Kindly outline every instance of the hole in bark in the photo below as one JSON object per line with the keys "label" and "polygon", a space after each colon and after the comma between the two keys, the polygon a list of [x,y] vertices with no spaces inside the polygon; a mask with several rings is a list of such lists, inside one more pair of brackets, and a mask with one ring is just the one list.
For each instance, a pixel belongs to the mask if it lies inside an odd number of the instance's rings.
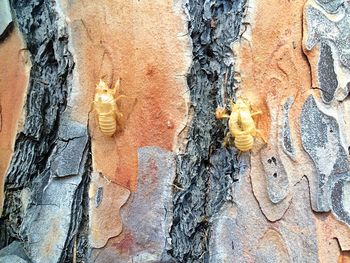
{"label": "hole in bark", "polygon": [[270,164],[273,162],[276,166],[277,165],[277,161],[275,157],[272,157],[266,161]]}
{"label": "hole in bark", "polygon": [[277,173],[274,173],[273,176],[275,178],[277,178]]}
{"label": "hole in bark", "polygon": [[213,54],[212,48],[211,50],[208,46],[205,50],[205,54],[210,58],[213,58],[214,56],[214,52]]}
{"label": "hole in bark", "polygon": [[277,158],[273,157],[271,158],[274,164],[276,165],[276,159]]}

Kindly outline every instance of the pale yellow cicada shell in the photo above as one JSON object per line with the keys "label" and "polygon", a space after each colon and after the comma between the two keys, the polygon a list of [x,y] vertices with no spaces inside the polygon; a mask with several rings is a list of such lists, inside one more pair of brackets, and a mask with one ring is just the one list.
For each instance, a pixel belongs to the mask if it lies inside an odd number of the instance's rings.
{"label": "pale yellow cicada shell", "polygon": [[252,112],[250,104],[246,99],[238,98],[236,103],[231,101],[231,112],[229,115],[225,108],[217,108],[216,113],[216,119],[229,119],[229,131],[224,140],[224,145],[228,146],[233,144],[236,148],[242,152],[246,152],[252,149],[255,143],[255,138],[261,139],[266,145],[266,140],[264,139],[260,130],[256,128],[256,125],[253,116],[258,115],[263,113],[260,111]]}
{"label": "pale yellow cicada shell", "polygon": [[127,114],[124,113],[122,109],[122,100],[130,100],[134,102],[131,108],[132,109],[137,99],[122,95],[119,94],[120,90],[120,79],[117,80],[113,88],[109,88],[107,84],[101,79],[97,85],[94,99],[93,103],[93,107],[97,114],[98,124],[100,129],[103,134],[109,136],[113,136],[116,131],[124,126]]}

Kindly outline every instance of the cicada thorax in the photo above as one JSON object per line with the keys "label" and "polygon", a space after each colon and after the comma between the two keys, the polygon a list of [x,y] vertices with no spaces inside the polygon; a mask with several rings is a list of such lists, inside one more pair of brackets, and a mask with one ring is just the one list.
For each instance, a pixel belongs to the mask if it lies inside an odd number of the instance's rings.
{"label": "cicada thorax", "polygon": [[256,129],[256,126],[254,121],[251,115],[251,112],[249,111],[241,111],[239,114],[239,121],[238,121],[240,126],[243,132],[244,131],[252,131]]}
{"label": "cicada thorax", "polygon": [[249,111],[235,111],[231,113],[229,121],[229,126],[230,132],[232,136],[234,139],[234,144],[237,149],[243,152],[248,151],[252,149],[254,143],[254,139],[255,131],[256,130],[254,121],[251,117],[251,115]]}

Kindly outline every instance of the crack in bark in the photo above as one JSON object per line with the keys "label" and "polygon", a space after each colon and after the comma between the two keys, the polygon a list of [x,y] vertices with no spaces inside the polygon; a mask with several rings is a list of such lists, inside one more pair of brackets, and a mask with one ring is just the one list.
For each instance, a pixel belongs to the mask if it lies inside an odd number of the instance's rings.
{"label": "crack in bark", "polygon": [[[87,131],[87,125],[69,120],[69,114],[66,110],[67,100],[71,87],[71,79],[74,67],[73,57],[68,47],[68,34],[66,26],[57,9],[57,1],[33,0],[28,1],[20,0],[12,0],[11,5],[14,12],[17,25],[22,33],[31,57],[32,63],[26,105],[26,116],[23,130],[17,136],[15,148],[5,182],[5,200],[4,209],[0,222],[0,247],[4,247],[16,240],[21,242],[31,260],[45,262],[45,255],[40,252],[47,241],[47,236],[51,236],[55,239],[50,241],[50,262],[71,262],[74,243],[77,243],[77,262],[85,262],[89,252],[87,237],[88,213],[87,215],[88,200],[87,187],[89,183],[91,160],[90,137]],[[50,225],[51,216],[58,220],[57,227],[44,229],[46,224]],[[55,177],[59,167],[60,177]],[[57,211],[51,210],[53,205]],[[27,197],[23,198],[25,192]]]}
{"label": "crack in bark", "polygon": [[245,6],[245,1],[208,0],[201,2],[190,0],[185,5],[189,19],[188,29],[192,42],[193,62],[187,80],[192,105],[193,117],[188,133],[188,143],[185,152],[177,156],[177,177],[174,183],[180,189],[185,189],[176,192],[174,199],[174,212],[173,225],[170,233],[172,240],[172,249],[168,252],[180,262],[209,262],[209,240],[211,224],[211,216],[215,214],[229,198],[237,166],[236,151],[232,149],[222,149],[221,142],[227,129],[220,121],[215,120],[215,111],[218,106],[226,104],[225,95],[227,99],[233,98],[235,85],[233,55],[231,47],[232,42],[238,39]]}
{"label": "crack in bark", "polygon": [[[58,28],[57,22],[59,18],[52,2],[35,0],[29,1],[21,1],[17,0],[12,2],[12,7],[16,16],[18,25],[23,34],[28,49],[31,55],[32,67],[30,73],[30,80],[27,98],[26,109],[26,117],[23,131],[19,133],[15,145],[15,149],[6,180],[6,188],[22,188],[30,184],[31,180],[44,170],[49,156],[54,148],[61,115],[65,109],[69,91],[68,78],[72,73],[74,66],[73,58],[68,49],[68,34],[65,27]],[[36,81],[42,79],[46,81]]]}

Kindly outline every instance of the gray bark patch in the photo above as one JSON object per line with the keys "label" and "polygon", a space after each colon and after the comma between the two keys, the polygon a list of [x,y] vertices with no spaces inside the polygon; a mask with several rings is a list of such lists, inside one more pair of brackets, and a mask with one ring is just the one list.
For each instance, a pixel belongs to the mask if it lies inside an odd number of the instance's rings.
{"label": "gray bark patch", "polygon": [[[8,246],[0,250],[0,262],[5,262],[7,261],[3,259],[7,257],[14,256],[18,257],[21,259],[25,262],[29,262],[30,261],[27,254],[23,247],[23,246],[20,242],[16,241],[14,241]],[[16,262],[14,261],[8,261],[11,262]]]}
{"label": "gray bark patch", "polygon": [[[310,5],[305,6],[307,26],[307,38],[305,44],[306,50],[311,50],[316,45],[320,45],[320,56],[318,64],[318,69],[319,81],[322,91],[322,97],[325,103],[329,103],[335,95],[338,100],[344,100],[349,92],[349,83],[344,83],[349,80],[343,80],[342,71],[346,68],[347,72],[350,68],[350,51],[348,38],[350,37],[350,4],[342,0],[336,1],[318,1],[319,7]],[[337,16],[327,15],[327,13],[336,13]],[[334,64],[332,60],[341,62]],[[340,19],[335,19],[335,17],[339,17]],[[325,13],[322,8],[326,11]]]}
{"label": "gray bark patch", "polygon": [[[89,147],[86,127],[80,124],[74,123],[69,123],[70,129],[75,129],[75,139],[72,139],[68,142],[62,141],[58,141],[48,162],[46,169],[40,176],[35,178],[32,183],[32,194],[30,202],[23,219],[21,227],[21,238],[26,241],[24,245],[31,259],[35,262],[63,262],[68,253],[64,249],[68,250],[72,245],[75,236],[77,232],[82,215],[82,206],[83,192],[88,176],[86,173]],[[64,159],[72,159],[80,157],[74,165],[76,167],[77,173],[66,176],[57,176],[57,165]],[[75,155],[75,151],[70,150],[73,148],[77,149],[83,153],[79,156]],[[65,169],[72,170],[67,165]],[[63,133],[67,133],[64,129]]]}
{"label": "gray bark patch", "polygon": [[331,200],[332,208],[332,212],[336,215],[338,219],[346,223],[350,226],[350,204],[349,200],[350,188],[350,173],[346,173],[338,176],[337,177],[334,181],[332,185]]}
{"label": "gray bark patch", "polygon": [[317,173],[315,177],[315,181],[310,183],[315,184],[316,189],[315,198],[317,211],[329,211],[331,208],[330,197],[332,189],[332,185],[336,181],[337,175],[349,171],[349,164],[347,158],[347,154],[340,142],[339,127],[337,121],[332,117],[325,114],[319,110],[313,96],[310,95],[304,103],[300,119],[302,143],[305,150],[313,160]]}
{"label": "gray bark patch", "polygon": [[169,240],[169,230],[171,226],[173,204],[172,203],[172,185],[175,175],[175,159],[173,154],[167,151],[154,147],[143,147],[138,150],[138,161],[139,165],[138,178],[138,188],[136,193],[131,194],[130,200],[131,202],[126,211],[122,213],[125,231],[130,231],[136,240],[139,247],[134,250],[131,256],[134,262],[164,262],[162,257],[166,256],[166,250]]}
{"label": "gray bark patch", "polygon": [[324,8],[327,12],[332,13],[336,13],[340,7],[341,6],[344,4],[344,0],[316,0],[322,8]]}
{"label": "gray bark patch", "polygon": [[[330,20],[327,16],[318,10],[311,6],[307,6],[306,12],[308,24],[307,23],[308,31],[306,44],[306,48],[310,50],[318,43],[323,43],[328,41],[334,44],[337,50],[339,60],[346,68],[350,68],[350,61],[349,42],[348,40],[350,36],[350,5],[346,4],[343,8],[345,14],[343,18],[338,21],[334,21]],[[335,32],[331,34],[328,32]]]}
{"label": "gray bark patch", "polygon": [[[287,196],[289,189],[289,179],[281,160],[278,155],[272,156],[273,151],[272,151],[269,158],[261,158],[264,169],[266,176],[268,196],[272,203],[276,204],[280,202]],[[269,153],[268,149],[265,153]]]}
{"label": "gray bark patch", "polygon": [[[94,262],[98,263],[113,262],[118,262],[122,263],[127,262],[143,263],[170,262],[174,262],[172,258],[167,254],[167,250],[170,244],[169,231],[172,223],[173,197],[173,188],[172,183],[175,177],[175,154],[157,147],[143,147],[138,149],[138,182],[136,192],[130,194],[128,203],[121,209],[122,220],[123,224],[123,234],[119,237],[124,239],[113,242],[112,246],[101,250]],[[126,245],[118,246],[121,244],[128,244]]]}
{"label": "gray bark patch", "polygon": [[320,56],[318,64],[318,69],[319,83],[323,101],[326,103],[330,103],[333,100],[335,92],[338,86],[337,76],[336,75],[334,69],[334,61],[332,53],[330,46],[325,43],[321,44],[320,52]]}
{"label": "gray bark patch", "polygon": [[0,0],[0,41],[5,38],[6,38],[7,34],[8,31],[12,22],[12,18],[10,6],[8,0]]}
{"label": "gray bark patch", "polygon": [[291,134],[289,118],[289,113],[294,100],[294,98],[293,97],[289,97],[283,106],[283,118],[282,137],[282,146],[285,153],[293,160],[295,160],[295,149],[293,145]]}

